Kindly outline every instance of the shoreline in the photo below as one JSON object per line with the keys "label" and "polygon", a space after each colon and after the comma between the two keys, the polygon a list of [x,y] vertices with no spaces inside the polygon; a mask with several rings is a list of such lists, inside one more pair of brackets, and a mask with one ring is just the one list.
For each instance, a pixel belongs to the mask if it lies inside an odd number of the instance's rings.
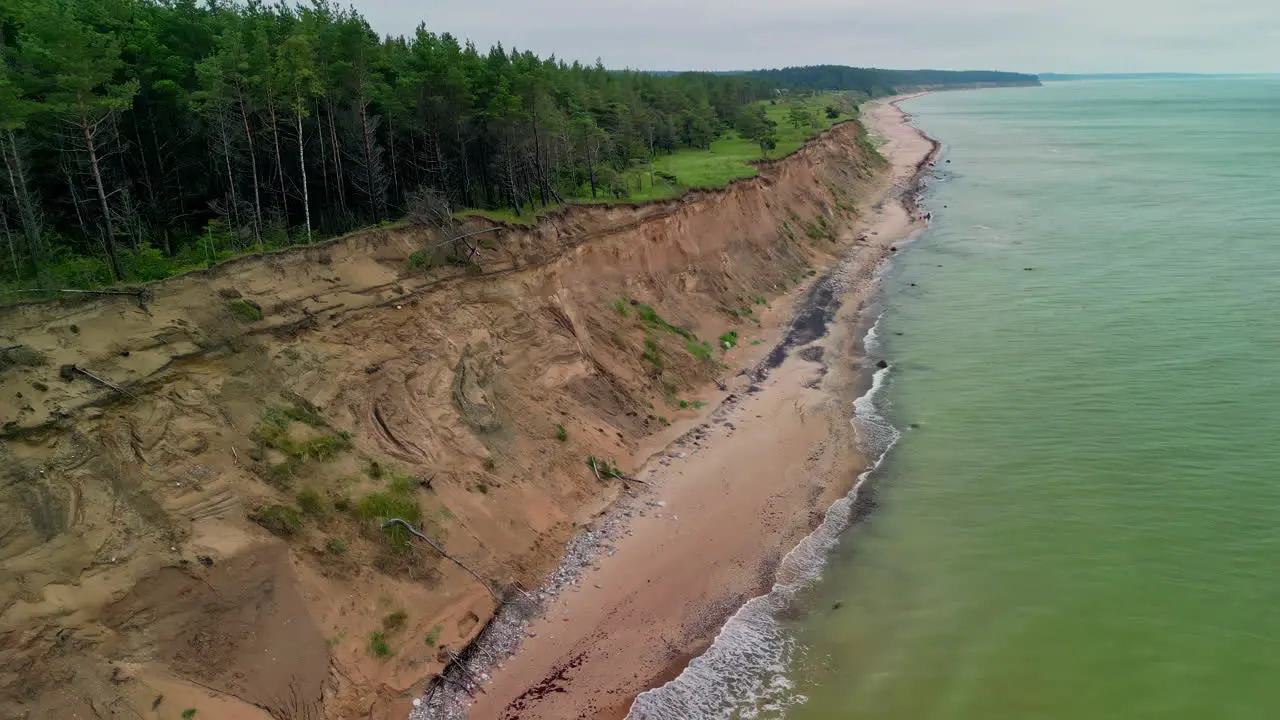
{"label": "shoreline", "polygon": [[626,717],[639,696],[682,677],[745,608],[771,596],[793,556],[825,528],[843,500],[853,513],[853,491],[879,459],[861,454],[847,408],[875,384],[875,368],[866,363],[864,312],[878,288],[878,273],[896,245],[923,227],[918,212],[919,192],[941,145],[911,125],[898,104],[919,94],[870,105],[867,126],[886,138],[882,152],[890,163],[882,190],[846,242],[846,254],[814,282],[778,302],[796,305],[769,353],[732,381],[728,398],[700,424],[648,456],[636,477],[646,483],[573,539],[545,587],[506,605],[468,649],[463,664],[474,679],[486,684],[469,709],[467,697],[451,686],[416,702],[411,718],[478,717]]}

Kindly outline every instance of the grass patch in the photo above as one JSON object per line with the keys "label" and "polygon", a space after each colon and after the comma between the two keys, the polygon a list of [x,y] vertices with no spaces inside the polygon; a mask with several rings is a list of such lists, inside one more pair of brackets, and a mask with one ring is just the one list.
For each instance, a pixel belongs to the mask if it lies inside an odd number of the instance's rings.
{"label": "grass patch", "polygon": [[261,307],[255,302],[250,300],[238,299],[226,301],[226,308],[238,319],[244,322],[254,322],[262,320],[263,314]]}
{"label": "grass patch", "polygon": [[711,345],[706,340],[689,340],[686,344],[686,348],[691,355],[700,360],[711,360],[713,356],[713,351]]}
{"label": "grass patch", "polygon": [[461,220],[469,218],[482,218],[503,223],[531,227],[537,224],[539,218],[545,216],[558,209],[558,205],[553,204],[549,206],[540,207],[535,210],[526,209],[519,215],[509,208],[493,209],[465,209],[454,213],[454,217]]}
{"label": "grass patch", "polygon": [[443,629],[441,625],[435,625],[427,634],[424,639],[426,644],[431,647],[435,647],[438,643],[440,635]]}
{"label": "grass patch", "polygon": [[391,656],[392,652],[387,642],[385,633],[380,631],[371,633],[369,643],[369,652],[376,657],[381,658],[387,658]]}
{"label": "grass patch", "polygon": [[47,359],[42,353],[25,345],[18,345],[0,350],[0,369],[11,366],[30,367],[37,367],[47,364]]}
{"label": "grass patch", "polygon": [[731,330],[721,335],[719,339],[721,346],[726,350],[731,349],[738,344],[738,334],[736,330]]}
{"label": "grass patch", "polygon": [[340,538],[330,538],[326,543],[325,548],[328,553],[335,556],[342,556],[346,554],[348,550],[347,542]]}
{"label": "grass patch", "polygon": [[304,514],[318,518],[325,516],[328,512],[328,504],[319,492],[309,487],[298,492],[296,498],[299,507]]}
{"label": "grass patch", "polygon": [[300,459],[291,457],[282,462],[267,466],[263,472],[264,478],[269,485],[283,491],[289,490],[293,486],[293,481],[301,467],[302,463]]}
{"label": "grass patch", "polygon": [[[686,149],[656,158],[653,163],[655,174],[661,173],[672,178],[675,186],[682,188],[709,188],[720,187],[736,179],[756,176],[758,170],[749,163],[762,159],[760,147],[753,141],[739,137],[737,132],[728,132],[713,142],[708,150]],[[844,95],[829,93],[772,104],[767,101],[761,101],[768,119],[776,123],[777,145],[769,157],[781,157],[797,150],[809,139],[838,122],[856,117],[856,109]],[[791,121],[791,112],[794,107],[809,112],[815,122],[798,126]],[[835,118],[829,117],[825,110],[828,105],[838,110]],[[637,168],[636,172],[648,172],[643,168]]]}
{"label": "grass patch", "polygon": [[620,298],[612,302],[612,306],[615,311],[620,317],[625,318],[629,316],[626,302]]}
{"label": "grass patch", "polygon": [[382,620],[382,628],[388,633],[394,633],[400,631],[404,626],[407,620],[407,614],[401,610],[397,610],[385,616]]}
{"label": "grass patch", "polygon": [[567,430],[564,425],[558,423],[554,425],[556,439],[560,442],[566,442],[568,438]]}
{"label": "grass patch", "polygon": [[251,516],[252,520],[274,534],[281,537],[292,537],[301,531],[303,523],[301,514],[298,509],[290,506],[277,504],[263,507]]}
{"label": "grass patch", "polygon": [[299,460],[306,458],[322,462],[332,460],[341,453],[350,450],[353,446],[348,433],[327,434],[304,441],[299,441],[290,437],[288,430],[291,420],[269,408],[262,423],[258,427],[256,433],[259,440],[265,445],[280,451],[292,459]]}
{"label": "grass patch", "polygon": [[697,340],[692,332],[684,328],[670,324],[657,313],[652,307],[642,303],[633,302],[637,316],[643,325],[648,328],[677,334],[688,340]]}
{"label": "grass patch", "polygon": [[395,518],[401,519],[416,527],[420,525],[422,517],[421,509],[411,493],[411,481],[407,478],[394,478],[389,491],[373,493],[361,499],[357,507],[357,514],[361,519],[374,522],[381,528],[381,535],[385,544],[395,553],[403,553],[409,550],[412,536],[406,529],[398,524],[383,528],[381,526],[388,520]]}
{"label": "grass patch", "polygon": [[622,474],[616,463],[616,461],[612,459],[605,460],[589,455],[586,460],[586,464],[593,472],[593,474],[598,474],[601,480],[612,478],[620,477]]}
{"label": "grass patch", "polygon": [[197,708],[186,708],[181,714],[181,718],[184,720],[191,720],[196,717],[197,712]]}
{"label": "grass patch", "polygon": [[693,402],[693,407],[696,409],[701,409],[707,406],[706,402],[698,400]]}
{"label": "grass patch", "polygon": [[651,337],[646,337],[644,341],[644,350],[642,354],[642,359],[648,362],[660,373],[663,368],[663,361],[661,355],[661,351],[655,339]]}

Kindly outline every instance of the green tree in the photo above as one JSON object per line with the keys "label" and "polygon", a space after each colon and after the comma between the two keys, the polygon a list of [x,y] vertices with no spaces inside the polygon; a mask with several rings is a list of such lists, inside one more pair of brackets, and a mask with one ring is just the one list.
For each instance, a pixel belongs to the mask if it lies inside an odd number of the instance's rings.
{"label": "green tree", "polygon": [[789,109],[788,117],[793,127],[797,129],[804,128],[814,128],[818,127],[818,122],[817,118],[812,111],[800,106],[794,106]]}
{"label": "green tree", "polygon": [[777,143],[776,123],[768,118],[765,108],[760,105],[749,105],[741,108],[737,115],[735,126],[742,136],[757,143],[761,149],[762,155],[767,155],[768,151],[774,149]]}
{"label": "green tree", "polygon": [[[5,28],[0,25],[0,152],[9,188],[16,204],[25,242],[26,260],[39,272],[42,267],[42,249],[41,224],[38,214],[38,205],[33,200],[17,136],[26,126],[27,121],[40,110],[39,104],[26,97],[21,86],[21,78],[16,69],[18,62],[17,54],[5,32]],[[10,235],[9,250],[15,279],[20,279],[23,273],[16,249]]]}
{"label": "green tree", "polygon": [[103,242],[115,280],[125,279],[117,244],[115,226],[102,167],[102,146],[114,131],[115,116],[129,108],[139,88],[136,79],[117,83],[116,76],[122,65],[119,38],[97,29],[117,20],[111,15],[114,8],[103,2],[60,0],[44,0],[33,5],[27,17],[28,26],[34,30],[29,54],[35,70],[41,77],[46,100],[43,108],[69,127],[74,144],[84,156],[98,201],[103,229]]}
{"label": "green tree", "polygon": [[312,242],[311,210],[306,168],[304,121],[308,116],[311,101],[322,92],[316,71],[315,55],[310,38],[299,30],[292,33],[278,49],[273,74],[279,95],[288,99],[288,108],[294,117],[297,135],[299,172],[307,242]]}

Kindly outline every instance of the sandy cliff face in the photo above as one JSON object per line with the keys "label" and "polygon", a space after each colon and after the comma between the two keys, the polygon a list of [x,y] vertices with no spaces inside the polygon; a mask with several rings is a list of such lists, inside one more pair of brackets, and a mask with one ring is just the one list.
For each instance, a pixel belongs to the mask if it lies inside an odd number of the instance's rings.
{"label": "sandy cliff face", "polygon": [[[402,717],[410,690],[478,632],[497,605],[491,590],[534,586],[558,558],[563,543],[623,490],[618,480],[598,480],[584,460],[590,455],[630,469],[643,442],[671,421],[696,416],[698,392],[733,365],[718,336],[732,329],[750,343],[757,309],[844,249],[842,232],[879,176],[858,124],[844,124],[731,188],[661,204],[570,209],[531,228],[506,227],[486,237],[475,267],[410,268],[409,256],[437,242],[425,229],[376,230],[317,246],[237,261],[154,285],[144,302],[130,296],[77,299],[0,310],[0,600],[0,717],[175,718],[191,707],[202,718]],[[488,587],[423,544],[378,530],[378,517],[404,516],[490,582]]]}

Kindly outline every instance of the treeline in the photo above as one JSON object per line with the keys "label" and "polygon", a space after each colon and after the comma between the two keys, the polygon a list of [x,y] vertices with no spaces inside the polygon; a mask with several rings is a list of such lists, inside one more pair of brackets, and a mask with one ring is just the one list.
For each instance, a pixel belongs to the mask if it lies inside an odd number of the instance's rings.
{"label": "treeline", "polygon": [[772,94],[766,78],[689,73],[665,77],[566,63],[496,46],[487,51],[420,27],[408,37],[380,38],[357,12],[318,0],[296,6],[209,0],[10,0],[0,8],[0,189],[0,234],[3,238],[0,285],[69,287],[154,279],[240,252],[304,242],[401,217],[409,197],[426,187],[458,208],[505,208],[518,215],[573,197],[626,196],[622,173],[636,164],[680,148],[706,148],[746,105]]}
{"label": "treeline", "polygon": [[817,91],[850,91],[863,93],[872,97],[888,95],[917,88],[931,88],[953,86],[994,85],[1039,85],[1039,81],[1036,75],[991,71],[892,70],[831,65],[812,66],[748,71],[743,76],[764,82],[773,87]]}

